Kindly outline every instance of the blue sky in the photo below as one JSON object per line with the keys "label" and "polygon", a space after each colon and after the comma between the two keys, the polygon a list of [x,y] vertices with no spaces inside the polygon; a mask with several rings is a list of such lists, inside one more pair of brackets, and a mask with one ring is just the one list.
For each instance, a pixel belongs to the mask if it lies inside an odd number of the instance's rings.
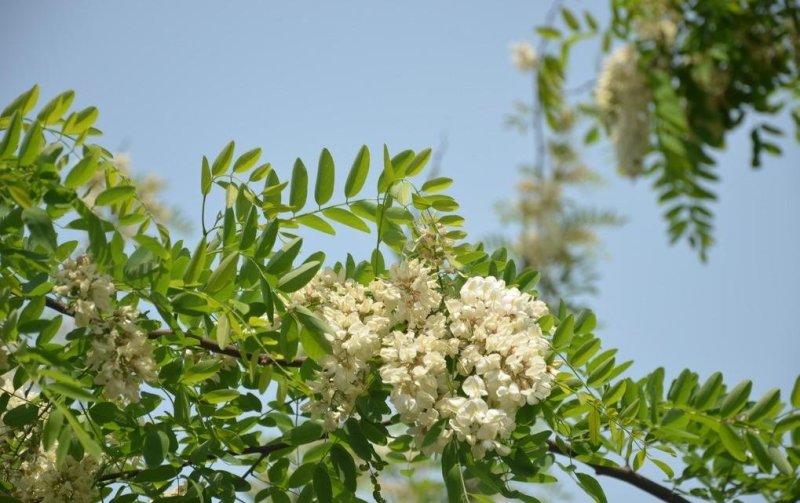
{"label": "blue sky", "polygon": [[[361,143],[378,152],[384,142],[394,151],[438,146],[444,133],[448,143],[442,162],[442,174],[456,179],[452,194],[460,201],[471,237],[480,238],[498,231],[495,203],[512,196],[520,163],[531,162],[531,140],[502,128],[513,101],[528,98],[529,81],[509,64],[508,46],[511,41],[533,37],[533,27],[542,21],[548,1],[465,2],[270,2],[211,3],[207,1],[131,2],[7,0],[0,5],[0,102],[5,103],[36,82],[40,84],[44,100],[67,88],[77,90],[76,106],[98,105],[105,146],[129,151],[135,171],[159,173],[170,185],[165,197],[191,218],[198,216],[200,156],[213,156],[232,138],[243,149],[262,146],[265,158],[287,176],[297,155],[313,167],[323,146],[330,149],[341,170],[348,167]],[[589,301],[603,325],[600,334],[606,347],[620,347],[620,359],[635,359],[633,377],[663,365],[671,377],[687,366],[705,376],[719,369],[731,385],[746,377],[754,380],[754,394],[779,385],[787,396],[798,370],[800,324],[795,321],[800,293],[800,215],[798,147],[790,141],[784,142],[784,158],[768,158],[762,170],[750,170],[747,131],[739,131],[729,139],[729,150],[719,155],[719,203],[715,205],[717,243],[705,265],[685,246],[668,247],[663,219],[647,180],[631,183],[613,175],[610,146],[592,150],[586,160],[609,180],[606,187],[580,196],[628,217],[626,226],[605,232],[599,295]],[[330,257],[343,257],[346,252],[367,254],[371,239],[344,232],[337,237],[311,240],[309,246],[323,246]],[[594,50],[576,52],[577,73],[594,68]],[[606,480],[612,500],[646,501]],[[572,0],[574,8],[592,7],[602,20],[605,3]],[[793,134],[791,123],[783,116],[780,124]]]}

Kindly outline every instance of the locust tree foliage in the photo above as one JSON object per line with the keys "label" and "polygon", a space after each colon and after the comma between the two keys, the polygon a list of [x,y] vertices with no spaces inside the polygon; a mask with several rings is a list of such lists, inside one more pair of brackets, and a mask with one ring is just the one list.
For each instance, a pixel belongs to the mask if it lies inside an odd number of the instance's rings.
{"label": "locust tree foliage", "polygon": [[[97,108],[72,110],[72,90],[41,103],[36,85],[12,101],[0,114],[0,357],[4,374],[0,402],[0,492],[7,501],[233,501],[249,492],[258,501],[346,501],[381,500],[381,471],[393,463],[411,469],[430,458],[440,466],[450,502],[491,501],[497,496],[532,502],[531,487],[571,476],[594,501],[607,501],[597,475],[617,477],[668,501],[681,501],[685,493],[723,502],[754,492],[782,502],[798,499],[797,466],[800,461],[800,380],[785,402],[779,389],[751,397],[752,382],[728,383],[719,372],[705,377],[686,369],[668,383],[661,368],[638,380],[625,376],[631,361],[622,361],[595,336],[596,316],[537,300],[537,271],[517,266],[502,248],[491,253],[465,239],[457,202],[446,194],[450,178],[420,179],[432,152],[361,148],[343,169],[324,148],[314,170],[299,158],[287,173],[261,160],[261,149],[238,149],[233,141],[200,162],[196,182],[204,201],[200,238],[189,243],[178,239],[149,213],[134,183],[115,166],[96,126]],[[342,226],[373,234],[376,244],[370,257],[327,257],[322,251],[304,249],[302,232],[334,233]],[[647,464],[661,469],[664,480],[652,481],[636,473]],[[204,202],[214,190],[225,194],[223,208],[209,209]],[[102,176],[104,191],[87,199],[87,186]]]}

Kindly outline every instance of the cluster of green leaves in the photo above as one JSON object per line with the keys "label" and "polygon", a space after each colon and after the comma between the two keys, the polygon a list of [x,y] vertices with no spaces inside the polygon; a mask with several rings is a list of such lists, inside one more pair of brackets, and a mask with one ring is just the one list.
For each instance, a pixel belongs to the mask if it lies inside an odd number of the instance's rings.
{"label": "cluster of green leaves", "polygon": [[[298,420],[299,404],[306,399],[316,359],[330,351],[325,325],[302,306],[286,308],[287,296],[305,285],[322,266],[325,255],[319,251],[299,260],[303,239],[295,233],[300,226],[332,234],[338,224],[378,235],[371,260],[358,263],[349,255],[342,267],[350,277],[366,282],[386,270],[381,244],[401,253],[415,234],[419,214],[425,214],[425,225],[458,227],[464,220],[453,213],[458,203],[442,192],[452,181],[443,177],[426,181],[418,190],[409,179],[424,170],[431,150],[390,155],[385,147],[375,198],[358,198],[368,181],[370,149],[361,147],[344,181],[343,202],[331,203],[336,183],[332,154],[323,149],[313,190],[315,207],[308,209],[309,175],[301,159],[295,163],[289,181],[282,181],[269,164],[257,164],[262,151],[254,149],[237,156],[232,141],[212,160],[202,159],[201,192],[205,198],[215,186],[225,191],[226,205],[192,250],[172,240],[167,228],[150,217],[129,180],[113,166],[111,152],[89,141],[101,133],[92,126],[98,115],[96,108],[70,113],[74,92],[59,94],[31,118],[39,93],[35,86],[8,105],[0,119],[0,289],[3,348],[14,347],[11,363],[14,387],[39,391],[36,400],[6,411],[11,395],[2,393],[0,412],[7,427],[2,454],[4,477],[43,447],[59,446],[58,457],[92,455],[104,461],[99,483],[121,501],[134,500],[140,495],[158,496],[183,472],[195,497],[232,499],[236,491],[249,490],[250,483],[210,462],[240,456],[269,470],[269,493],[277,502],[304,486],[303,499],[317,493],[322,502],[331,488],[327,471],[346,470],[343,483],[334,475],[333,490],[354,495],[354,462],[349,450],[330,442],[303,456],[317,468],[306,480],[306,464],[289,474],[287,455],[299,446],[321,439],[321,427],[313,421]],[[150,320],[139,321],[155,348],[158,378],[137,403],[125,405],[104,400],[85,361],[92,342],[83,329],[70,330],[69,309],[52,296],[54,271],[80,248],[85,248],[100,272],[111,276],[121,296],[119,303],[150,311]],[[369,463],[373,451],[359,435],[387,408],[366,403],[361,422],[345,443]],[[453,264],[479,262],[487,254],[466,244],[453,247]],[[87,183],[102,174],[107,188],[88,203],[85,198]],[[222,360],[220,353],[240,359],[238,366]],[[462,239],[463,231],[449,230],[447,239]],[[137,224],[133,237],[121,230]],[[251,188],[263,180],[263,190]],[[5,478],[0,487],[11,490]]]}
{"label": "cluster of green leaves", "polygon": [[[685,238],[704,260],[713,241],[713,214],[711,205],[716,199],[713,184],[720,178],[712,152],[725,147],[725,138],[751,115],[760,121],[751,128],[753,168],[762,166],[762,154],[781,155],[777,140],[786,133],[769,119],[791,106],[791,114],[798,127],[796,135],[800,141],[800,108],[795,104],[800,80],[797,49],[800,38],[800,10],[795,3],[775,0],[694,2],[671,0],[615,0],[611,2],[612,20],[606,30],[600,30],[596,20],[586,11],[581,18],[568,9],[561,9],[562,16],[537,29],[543,40],[558,43],[557,48],[542,55],[542,63],[537,70],[537,103],[550,126],[555,128],[568,102],[565,92],[570,50],[576,42],[599,36],[604,54],[610,51],[615,42],[634,45],[640,56],[640,68],[651,90],[652,108],[651,154],[646,160],[645,174],[651,178],[660,204],[665,206],[664,216],[669,225],[668,232],[672,243]],[[591,144],[599,140],[601,128],[591,99],[577,105],[590,122],[584,143]],[[578,86],[574,91],[589,92],[591,87]]]}
{"label": "cluster of green leaves", "polygon": [[[576,108],[565,89],[570,55],[576,44],[597,35],[598,23],[589,11],[579,17],[567,8],[555,9],[555,4],[546,18],[552,23],[535,29],[540,40],[536,50],[543,53],[539,63],[528,75],[534,85],[533,103],[515,102],[515,113],[507,117],[507,125],[524,134],[533,136],[535,148],[532,164],[523,166],[518,196],[511,205],[500,205],[502,219],[521,225],[518,240],[513,249],[526,264],[536,268],[542,274],[538,289],[543,299],[551,303],[564,299],[573,299],[578,295],[595,292],[595,263],[598,244],[597,233],[600,228],[621,225],[622,219],[612,211],[591,207],[571,195],[573,191],[599,185],[603,179],[585,163],[578,148],[575,132],[581,110]],[[559,14],[567,33],[556,27],[555,15]],[[562,41],[557,50],[548,51],[551,43]],[[595,139],[599,137],[599,130],[594,130]]]}
{"label": "cluster of green leaves", "polygon": [[[103,497],[125,502],[154,497],[162,501],[235,501],[238,492],[253,491],[257,501],[359,501],[359,480],[370,478],[376,500],[382,500],[378,473],[390,462],[411,466],[424,460],[388,405],[389,390],[376,377],[356,403],[356,412],[341,429],[325,434],[322,425],[304,412],[319,358],[330,352],[326,325],[306,307],[287,303],[290,294],[305,286],[324,264],[322,251],[302,257],[301,227],[332,234],[337,224],[375,233],[377,242],[369,261],[357,262],[351,255],[333,268],[363,284],[386,272],[382,245],[397,253],[413,254],[418,225],[460,226],[456,201],[441,192],[452,182],[444,177],[426,181],[417,189],[410,179],[422,171],[431,151],[404,151],[392,157],[385,146],[374,198],[360,197],[369,178],[370,150],[361,147],[343,183],[343,202],[331,203],[336,188],[334,160],[326,149],[321,153],[309,208],[310,178],[304,163],[298,159],[287,182],[267,163],[259,164],[259,148],[236,155],[234,143],[227,144],[213,160],[202,159],[200,190],[205,199],[216,188],[225,192],[225,205],[191,250],[148,214],[128,180],[110,163],[111,153],[90,141],[100,133],[92,127],[97,111],[69,113],[72,92],[61,94],[30,118],[39,90],[33,87],[0,115],[0,320],[0,350],[10,351],[13,386],[27,399],[12,408],[10,394],[0,392],[0,493],[12,491],[8,476],[41,450],[56,447],[56,458],[93,456],[102,464],[96,480]],[[439,459],[450,502],[489,501],[495,495],[536,502],[513,484],[555,482],[549,468],[558,464],[596,501],[606,501],[599,482],[572,462],[578,461],[597,470],[638,468],[649,458],[676,483],[700,482],[697,495],[718,499],[754,491],[786,498],[796,496],[800,387],[793,392],[791,412],[784,412],[777,392],[750,402],[748,383],[726,391],[718,375],[699,387],[696,375],[684,371],[664,397],[662,369],[638,383],[621,377],[631,362],[617,363],[614,350],[603,351],[594,333],[595,316],[587,311],[576,316],[563,307],[539,321],[545,333],[553,330],[551,364],[563,362],[557,388],[547,401],[520,409],[509,455],[474,459],[466,445],[451,440]],[[159,378],[143,390],[136,404],[106,400],[85,361],[93,338],[83,329],[70,329],[70,307],[53,297],[53,273],[83,246],[101,272],[114,278],[120,304],[148,311],[139,324],[152,344]],[[455,291],[466,276],[494,276],[533,294],[540,275],[515,263],[503,248],[490,254],[481,247],[460,242],[449,251],[449,289]],[[688,468],[678,477],[652,450],[680,453]],[[89,205],[84,198],[86,183],[100,172],[107,186]],[[181,480],[187,488],[186,496],[165,498],[162,494]],[[456,241],[465,234],[455,229],[445,235]],[[136,224],[133,237],[120,230]],[[435,428],[422,443],[436,441]]]}

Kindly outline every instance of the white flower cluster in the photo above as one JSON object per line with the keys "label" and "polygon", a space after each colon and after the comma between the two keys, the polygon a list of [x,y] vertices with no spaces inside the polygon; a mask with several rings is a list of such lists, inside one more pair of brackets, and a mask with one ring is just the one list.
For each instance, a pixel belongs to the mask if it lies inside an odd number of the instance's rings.
{"label": "white flower cluster", "polygon": [[470,279],[461,287],[460,298],[447,300],[451,333],[463,342],[456,363],[458,374],[466,377],[460,386],[464,395],[448,399],[448,412],[453,415],[449,424],[459,439],[470,444],[476,457],[482,457],[487,450],[496,450],[505,455],[508,451],[501,441],[508,438],[514,429],[516,411],[526,404],[535,404],[543,400],[550,394],[555,370],[544,360],[550,347],[536,321],[549,311],[544,303],[515,288],[508,288],[503,281],[492,277]]}
{"label": "white flower cluster", "polygon": [[[548,312],[545,304],[495,278],[471,278],[464,285],[458,298],[444,300],[434,270],[417,259],[393,266],[387,280],[376,279],[366,288],[329,271],[323,272],[293,297],[295,303],[308,305],[333,328],[332,353],[321,360],[322,369],[310,385],[316,396],[307,409],[313,413],[324,414],[327,429],[334,429],[353,411],[355,400],[364,389],[371,362],[377,368],[383,383],[391,387],[390,398],[402,422],[410,426],[418,446],[428,453],[439,452],[453,435],[470,445],[475,457],[483,457],[487,451],[509,452],[503,443],[514,429],[516,411],[526,404],[535,404],[549,396],[554,376],[554,370],[545,361],[549,346],[536,321]],[[423,438],[439,421],[447,421],[437,440],[427,447],[422,445]]]}
{"label": "white flower cluster", "polygon": [[526,41],[511,43],[510,47],[512,64],[520,71],[525,72],[530,71],[536,68],[538,61],[538,57],[535,49],[532,44]]}
{"label": "white flower cluster", "polygon": [[678,23],[680,20],[680,14],[674,7],[673,3],[668,0],[645,0],[639,4],[638,15],[635,16],[634,27],[637,32],[642,39],[652,41],[670,47],[675,43],[678,33]]}
{"label": "white flower cluster", "polygon": [[440,270],[445,269],[449,266],[453,258],[453,254],[452,250],[455,243],[453,239],[447,237],[447,227],[440,223],[436,222],[434,223],[424,223],[417,227],[418,237],[415,241],[411,251],[416,253],[422,259],[430,264],[435,264]]}
{"label": "white flower cluster", "polygon": [[336,429],[353,411],[357,397],[364,391],[369,370],[369,362],[379,351],[382,337],[389,328],[391,321],[387,316],[384,304],[368,296],[365,287],[330,270],[325,270],[319,274],[307,285],[293,295],[292,300],[295,304],[309,307],[316,315],[325,320],[334,333],[329,336],[333,352],[318,361],[321,368],[316,377],[309,385],[318,398],[309,404],[308,409],[312,414],[323,414],[327,430]]}
{"label": "white flower cluster", "polygon": [[156,380],[155,364],[152,354],[152,348],[145,334],[136,323],[139,313],[127,305],[116,310],[111,320],[99,323],[93,328],[95,335],[87,360],[88,365],[98,372],[94,380],[95,384],[104,386],[103,395],[110,399],[120,398],[132,402],[138,402],[140,394],[141,381],[152,382]]}
{"label": "white flower cluster", "polygon": [[88,256],[83,256],[75,260],[67,259],[60,270],[55,275],[57,286],[53,287],[54,292],[64,297],[75,299],[70,303],[75,315],[75,324],[79,327],[85,327],[111,313],[112,309],[112,299],[115,292],[115,287],[111,278],[98,272]]}
{"label": "white flower cluster", "polygon": [[19,471],[14,473],[11,479],[13,494],[23,502],[58,503],[90,503],[96,499],[98,493],[94,486],[94,480],[98,465],[89,455],[79,461],[67,455],[60,467],[56,464],[55,449],[45,452],[39,452],[34,460],[23,462]]}
{"label": "white flower cluster", "polygon": [[127,305],[113,311],[112,302],[115,289],[112,279],[106,275],[97,272],[95,266],[88,257],[84,256],[76,260],[67,260],[60,271],[56,273],[55,293],[70,299],[70,307],[74,310],[76,326],[88,328],[94,336],[87,360],[88,366],[98,372],[93,382],[104,386],[103,395],[111,399],[119,398],[133,402],[139,401],[139,388],[143,380],[151,382],[156,379],[155,364],[152,355],[152,348],[146,335],[136,323],[139,313]]}
{"label": "white flower cluster", "polygon": [[642,171],[643,160],[650,148],[650,110],[651,92],[638,66],[639,54],[633,46],[624,46],[617,49],[606,62],[597,82],[595,97],[599,109],[611,131],[611,139],[614,145],[618,164],[623,174],[634,177]]}

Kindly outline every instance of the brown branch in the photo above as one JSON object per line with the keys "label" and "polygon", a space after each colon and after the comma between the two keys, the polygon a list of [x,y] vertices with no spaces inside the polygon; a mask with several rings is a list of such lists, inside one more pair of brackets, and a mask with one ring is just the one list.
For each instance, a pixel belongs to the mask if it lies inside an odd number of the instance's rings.
{"label": "brown branch", "polygon": [[[184,336],[198,341],[200,346],[209,351],[234,357],[249,360],[253,357],[253,353],[242,353],[235,345],[230,345],[222,347],[212,340],[189,332],[183,332]],[[258,365],[269,365],[274,364],[287,367],[300,367],[305,360],[301,358],[289,361],[286,360],[274,359],[267,355],[258,355]],[[67,316],[74,316],[74,314],[69,308],[69,306],[51,297],[47,296],[45,298],[47,307]],[[147,334],[148,339],[156,339],[176,335],[176,332],[170,329],[160,329],[152,331]]]}
{"label": "brown branch", "polygon": [[[614,478],[632,485],[645,492],[663,501],[671,503],[691,503],[686,498],[670,489],[659,484],[639,474],[628,467],[614,467],[598,465],[590,462],[580,461],[584,464],[592,468],[597,475],[602,475]],[[559,455],[574,458],[578,455],[572,450],[563,451],[554,441],[548,439],[547,443],[549,452]]]}

